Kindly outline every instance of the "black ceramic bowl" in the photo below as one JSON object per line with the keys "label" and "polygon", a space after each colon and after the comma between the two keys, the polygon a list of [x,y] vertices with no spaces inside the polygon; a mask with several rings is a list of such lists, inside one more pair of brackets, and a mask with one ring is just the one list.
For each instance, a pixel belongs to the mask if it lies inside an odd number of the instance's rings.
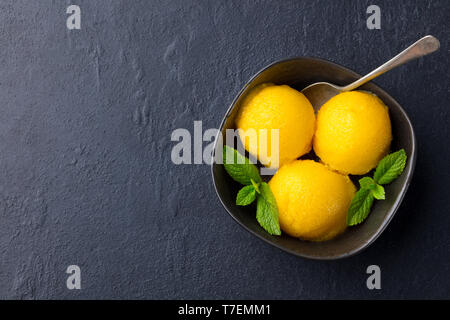
{"label": "black ceramic bowl", "polygon": [[[300,240],[284,234],[280,236],[271,236],[260,227],[256,219],[256,209],[252,206],[243,207],[235,205],[235,200],[237,192],[241,186],[228,176],[222,164],[213,163],[212,168],[213,182],[218,196],[224,207],[233,218],[237,222],[255,236],[281,249],[298,256],[315,259],[336,259],[351,256],[363,250],[376,240],[389,223],[400,205],[410,183],[415,165],[416,155],[416,144],[414,132],[411,122],[403,109],[392,97],[379,87],[371,82],[357,89],[369,91],[375,94],[389,107],[393,136],[391,150],[405,149],[408,158],[405,170],[400,177],[386,187],[386,200],[375,202],[368,218],[360,225],[348,228],[343,234],[331,240],[323,242],[312,242]],[[239,93],[226,113],[220,126],[220,134],[224,135],[225,129],[235,128],[234,120],[243,98],[250,90],[259,84],[269,82],[277,84],[286,84],[300,91],[307,86],[315,82],[324,81],[339,85],[346,85],[361,77],[357,73],[331,62],[315,58],[301,57],[279,61],[267,66],[254,76],[250,80]],[[220,146],[216,143],[215,154]]]}

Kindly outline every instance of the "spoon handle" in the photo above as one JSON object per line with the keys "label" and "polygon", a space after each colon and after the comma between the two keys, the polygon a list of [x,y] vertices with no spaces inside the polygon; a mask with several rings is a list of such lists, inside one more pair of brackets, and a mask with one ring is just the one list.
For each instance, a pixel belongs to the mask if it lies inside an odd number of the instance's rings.
{"label": "spoon handle", "polygon": [[341,89],[343,91],[349,91],[355,89],[360,86],[384,73],[409,61],[431,53],[439,49],[440,43],[438,39],[431,35],[427,35],[419,40],[397,55],[388,61],[365,76],[350,84],[346,86]]}

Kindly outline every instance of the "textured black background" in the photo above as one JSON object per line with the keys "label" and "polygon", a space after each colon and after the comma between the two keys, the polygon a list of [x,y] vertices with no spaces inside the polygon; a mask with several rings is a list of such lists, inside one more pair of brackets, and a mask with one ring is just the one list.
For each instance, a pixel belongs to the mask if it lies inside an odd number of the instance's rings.
{"label": "textured black background", "polygon": [[[448,1],[124,1],[11,1],[0,2],[0,298],[289,298],[450,298],[450,232],[449,124]],[[221,206],[212,187],[210,168],[206,165],[172,165],[170,133],[177,128],[193,129],[193,120],[202,120],[204,129],[218,127],[223,114],[243,84],[262,67],[275,60],[291,56],[316,56],[331,60],[365,74],[425,34],[433,34],[441,40],[441,51],[392,71],[375,80],[404,107],[414,124],[419,145],[417,165],[413,182],[397,215],[383,234],[369,249],[354,257],[332,262],[311,261],[289,255],[256,239],[233,222]],[[382,269],[382,290],[369,291],[366,287],[366,267],[377,263]],[[66,27],[66,7],[71,4],[79,4],[82,11],[81,30],[69,31]],[[67,290],[65,269],[72,264],[80,265],[82,273],[82,290]],[[382,13],[382,30],[366,29],[366,8],[371,4],[380,5]]]}

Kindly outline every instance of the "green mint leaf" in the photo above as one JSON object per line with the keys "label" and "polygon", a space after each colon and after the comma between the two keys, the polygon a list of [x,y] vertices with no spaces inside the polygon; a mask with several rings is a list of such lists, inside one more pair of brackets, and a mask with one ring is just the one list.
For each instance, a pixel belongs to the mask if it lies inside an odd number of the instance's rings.
{"label": "green mint leaf", "polygon": [[369,177],[364,177],[359,180],[360,190],[355,195],[350,205],[347,216],[347,225],[352,226],[360,223],[365,220],[370,212],[374,199],[381,200],[385,200],[385,190],[382,184],[388,184],[398,177],[403,171],[405,167],[407,158],[405,151],[402,149],[399,151],[389,154],[380,161],[375,171],[373,179]]}
{"label": "green mint leaf", "polygon": [[257,168],[254,164],[251,163],[249,159],[242,155],[236,150],[228,146],[225,146],[223,152],[223,160],[225,169],[228,174],[236,181],[244,185],[251,185],[251,179],[258,183],[262,181]]}
{"label": "green mint leaf", "polygon": [[264,182],[261,182],[260,187],[260,194],[257,195],[257,212],[256,216],[257,220],[262,227],[271,235],[281,235],[278,217],[278,211],[276,201],[268,184]]}
{"label": "green mint leaf", "polygon": [[385,198],[385,192],[384,187],[383,187],[375,182],[372,178],[368,177],[364,177],[359,180],[359,181],[361,189],[364,189],[371,190],[373,195],[375,199],[382,200],[386,199]]}
{"label": "green mint leaf", "polygon": [[384,187],[378,184],[375,184],[374,188],[372,189],[372,193],[375,199],[380,200],[385,200],[385,192]]}
{"label": "green mint leaf", "polygon": [[361,188],[355,195],[350,205],[347,216],[347,225],[352,226],[360,223],[365,220],[369,213],[374,200],[374,196],[371,189]]}
{"label": "green mint leaf", "polygon": [[256,190],[254,186],[253,185],[249,185],[242,188],[238,193],[236,199],[236,204],[241,206],[245,206],[250,204],[255,200],[256,196]]}
{"label": "green mint leaf", "polygon": [[390,154],[383,158],[379,163],[374,174],[374,180],[379,184],[387,184],[391,182],[399,176],[403,171],[406,163],[407,157],[404,148],[398,151]]}
{"label": "green mint leaf", "polygon": [[372,190],[376,185],[376,183],[372,178],[368,177],[364,177],[360,179],[359,182],[361,188],[368,189]]}
{"label": "green mint leaf", "polygon": [[260,193],[259,187],[259,183],[257,183],[252,179],[250,179],[252,184],[255,189],[257,193]]}

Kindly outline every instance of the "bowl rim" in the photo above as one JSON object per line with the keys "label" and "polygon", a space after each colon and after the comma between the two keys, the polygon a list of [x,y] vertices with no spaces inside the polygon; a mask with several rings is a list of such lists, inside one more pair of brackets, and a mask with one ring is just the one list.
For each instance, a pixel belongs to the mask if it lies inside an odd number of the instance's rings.
{"label": "bowl rim", "polygon": [[217,196],[222,206],[233,220],[250,233],[265,242],[281,250],[298,257],[306,258],[316,260],[337,260],[349,257],[361,252],[368,248],[384,231],[391,221],[401,204],[411,183],[416,164],[417,144],[413,125],[404,109],[387,91],[372,81],[368,82],[372,84],[389,96],[402,114],[407,122],[411,137],[411,157],[409,160],[410,165],[405,173],[407,178],[401,188],[399,196],[388,211],[386,216],[379,227],[369,239],[360,246],[348,252],[333,256],[315,256],[307,254],[302,254],[278,244],[277,244],[255,232],[238,219],[227,207],[223,201],[221,196],[217,188],[217,183],[214,175],[215,155],[220,134],[222,135],[223,128],[227,120],[230,116],[237,102],[247,88],[260,74],[276,65],[296,60],[306,60],[326,63],[342,69],[351,74],[357,77],[361,77],[361,75],[346,67],[322,58],[305,56],[295,56],[293,57],[279,59],[265,66],[255,73],[244,85],[234,98],[227,110],[220,124],[219,129],[215,138],[211,162],[211,172],[214,188]]}

